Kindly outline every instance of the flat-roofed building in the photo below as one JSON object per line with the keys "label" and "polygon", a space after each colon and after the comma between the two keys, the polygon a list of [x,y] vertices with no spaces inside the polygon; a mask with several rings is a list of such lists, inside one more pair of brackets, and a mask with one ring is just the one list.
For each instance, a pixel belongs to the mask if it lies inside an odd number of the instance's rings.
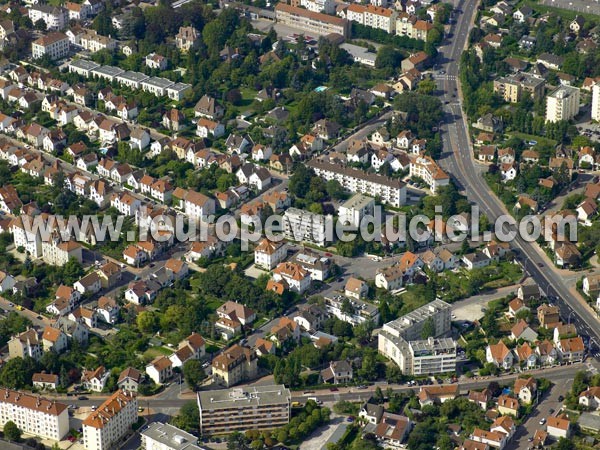
{"label": "flat-roofed building", "polygon": [[338,214],[339,218],[343,223],[357,227],[359,226],[362,219],[367,215],[374,215],[375,200],[362,194],[356,194],[341,205],[338,210]]}
{"label": "flat-roofed building", "polygon": [[166,96],[166,89],[170,86],[174,84],[174,82],[168,79],[159,77],[153,77],[146,80],[141,83],[142,90],[150,92],[156,96]]}
{"label": "flat-roofed building", "polygon": [[21,431],[28,434],[55,441],[59,441],[69,432],[69,426],[68,405],[43,398],[39,396],[8,389],[0,389],[0,426],[4,427],[8,421],[14,422]]}
{"label": "flat-roofed building", "polygon": [[79,59],[73,61],[69,63],[68,67],[70,73],[76,73],[87,78],[91,76],[92,70],[100,67],[100,65],[92,61],[83,59]]}
{"label": "flat-roofed building", "polygon": [[457,346],[455,341],[450,338],[444,338],[438,339],[430,338],[426,340],[410,341],[408,344],[408,354],[404,355],[404,365],[400,367],[403,374],[408,374],[416,376],[441,373],[455,372],[456,368]]}
{"label": "flat-roofed building", "polygon": [[166,93],[169,98],[176,101],[180,101],[184,96],[187,93],[191,91],[192,87],[190,84],[177,82],[171,85],[166,88]]}
{"label": "flat-roofed building", "polygon": [[442,300],[436,299],[436,300],[384,325],[378,336],[378,351],[382,354],[390,359],[400,366],[406,365],[403,361],[411,352],[410,347],[410,342],[422,340],[422,332],[426,323],[430,322],[433,326],[434,332],[432,337],[441,337],[447,334],[451,328],[451,306]]}
{"label": "flat-roofed building", "polygon": [[124,70],[117,67],[111,66],[102,66],[95,68],[90,71],[92,77],[101,78],[113,82],[116,78],[120,74],[124,73]]}
{"label": "flat-roofed building", "polygon": [[546,113],[546,121],[549,122],[568,121],[574,117],[579,113],[580,105],[580,92],[579,88],[563,85],[557,88],[557,89],[547,96]]}
{"label": "flat-roofed building", "polygon": [[347,297],[343,295],[336,295],[325,297],[325,306],[328,313],[333,315],[340,320],[356,325],[371,321],[374,325],[378,324],[380,316],[378,308],[374,305],[361,300]]}
{"label": "flat-roofed building", "polygon": [[201,447],[197,446],[198,438],[172,425],[158,422],[153,422],[145,429],[140,433],[141,437],[142,447],[145,450],[201,450]]}
{"label": "flat-roofed building", "polygon": [[290,240],[301,242],[304,241],[324,247],[329,240],[327,229],[333,230],[333,219],[331,215],[326,216],[321,214],[317,214],[296,208],[289,208],[284,214],[283,232],[285,237]]}
{"label": "flat-roofed building", "polygon": [[236,432],[243,432],[247,430],[267,430],[288,424],[290,419],[291,393],[284,385],[269,385],[221,390],[199,392],[197,398],[200,416],[200,431],[202,435],[221,434]]}
{"label": "flat-roofed building", "polygon": [[143,82],[149,79],[150,77],[140,72],[128,71],[120,74],[116,76],[116,81],[120,84],[125,85],[132,89],[140,89]]}
{"label": "flat-roofed building", "polygon": [[350,28],[349,23],[346,19],[321,13],[311,11],[282,3],[278,3],[275,7],[276,21],[294,28],[321,35],[336,33],[346,37],[350,37]]}

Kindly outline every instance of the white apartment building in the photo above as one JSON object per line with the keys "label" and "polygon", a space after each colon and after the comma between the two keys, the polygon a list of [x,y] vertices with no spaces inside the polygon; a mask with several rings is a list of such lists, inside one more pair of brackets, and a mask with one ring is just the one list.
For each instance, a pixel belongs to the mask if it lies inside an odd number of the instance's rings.
{"label": "white apartment building", "polygon": [[9,389],[2,389],[0,392],[0,424],[2,427],[9,421],[14,422],[21,431],[41,438],[55,441],[59,441],[69,432],[69,426],[68,405],[49,400],[38,396]]}
{"label": "white apartment building", "polygon": [[324,35],[332,33],[338,33],[345,37],[349,36],[350,32],[349,22],[345,19],[338,17],[306,10],[302,8],[297,7],[280,2],[275,7],[276,21],[292,27],[300,29],[310,33],[314,33],[320,35]]}
{"label": "white apartment building", "polygon": [[592,120],[600,121],[600,83],[595,83],[592,88],[592,97],[591,116]]}
{"label": "white apartment building", "polygon": [[274,242],[264,238],[257,246],[254,251],[255,263],[256,265],[266,269],[271,270],[284,260],[287,255],[287,248],[284,241]]}
{"label": "white apartment building", "polygon": [[304,241],[324,247],[333,238],[333,219],[331,215],[326,215],[316,214],[296,208],[290,208],[283,214],[283,231],[284,235],[287,239],[300,242]]}
{"label": "white apartment building", "polygon": [[61,30],[67,26],[68,22],[68,12],[65,8],[43,4],[35,4],[30,7],[28,11],[28,15],[34,25],[37,21],[42,20],[46,23],[46,30]]}
{"label": "white apartment building", "polygon": [[138,402],[135,394],[124,390],[119,390],[106,400],[97,410],[92,412],[82,423],[84,445],[87,450],[110,450],[118,447],[118,443],[130,430],[132,425],[137,422],[138,416]]}
{"label": "white apartment building", "polygon": [[208,197],[203,194],[190,190],[185,197],[184,204],[184,212],[187,217],[196,221],[197,222],[204,221],[208,215],[213,214],[215,210],[215,203],[214,199]]}
{"label": "white apartment building", "polygon": [[140,433],[141,437],[142,447],[145,450],[202,450],[196,445],[198,438],[180,429],[169,424],[157,422],[152,422],[145,430]]}
{"label": "white apartment building", "polygon": [[328,181],[335,179],[341,184],[343,188],[351,192],[364,194],[373,197],[379,197],[382,203],[389,204],[396,207],[403,206],[406,202],[406,185],[398,179],[387,177],[383,175],[368,173],[362,170],[348,167],[343,165],[331,163],[313,159],[308,162],[307,166],[313,169],[315,173]]}
{"label": "white apartment building", "polygon": [[30,216],[23,216],[15,218],[11,223],[10,230],[11,234],[12,232],[15,248],[22,247],[25,251],[28,254],[33,258],[37,258],[42,256],[42,240],[40,234],[32,232],[32,227],[28,225],[26,227],[23,223],[24,217],[28,224],[34,225],[33,224],[34,219]]}
{"label": "white apartment building", "polygon": [[[343,295],[335,295],[330,297],[325,297],[325,307],[327,312],[340,320],[356,325],[370,321],[376,325],[379,323],[380,316],[378,308],[374,305],[357,299],[351,299]],[[343,305],[349,305],[352,311],[348,311]]]}
{"label": "white apartment building", "polygon": [[289,423],[291,412],[291,392],[283,385],[268,385],[239,388],[235,388],[227,390],[216,390],[199,392],[197,398],[200,416],[200,433],[203,435],[231,433],[235,431],[243,432],[247,430],[264,430],[273,429]]}
{"label": "white apartment building", "polygon": [[457,348],[456,342],[452,339],[448,338],[435,339],[431,337],[426,340],[410,341],[406,347],[402,346],[399,348],[408,350],[401,353],[399,366],[403,374],[409,374],[415,376],[453,372],[456,372]]}
{"label": "white apartment building", "polygon": [[546,121],[549,122],[567,121],[571,119],[579,113],[580,101],[580,92],[579,88],[565,85],[561,85],[547,97],[546,114]]}
{"label": "white apartment building", "polygon": [[67,56],[69,51],[69,40],[67,36],[60,32],[53,32],[43,36],[32,42],[32,58],[37,59],[47,55],[50,59],[55,60],[61,59]]}
{"label": "white apartment building", "polygon": [[336,3],[334,0],[301,0],[300,4],[305,8],[310,11],[318,13],[333,14],[335,13],[335,9]]}
{"label": "white apartment building", "polygon": [[97,34],[97,32],[91,30],[87,30],[80,38],[80,46],[92,53],[94,53],[106,49],[111,50],[115,49],[117,45],[116,40],[112,39],[112,38]]}
{"label": "white apartment building", "polygon": [[375,204],[374,199],[361,194],[356,194],[341,205],[338,210],[339,219],[342,223],[354,226],[355,227],[359,227],[361,221],[365,216],[374,214],[374,210]]}
{"label": "white apartment building", "polygon": [[438,165],[431,157],[424,155],[420,155],[412,158],[409,167],[409,173],[411,177],[418,177],[424,180],[429,187],[432,193],[437,194],[439,187],[446,186],[450,183],[450,178]]}
{"label": "white apartment building", "polygon": [[348,20],[371,28],[380,29],[389,33],[393,33],[395,31],[396,21],[398,14],[395,10],[376,6],[370,4],[364,5],[353,3],[348,6],[346,14]]}
{"label": "white apartment building", "polygon": [[[451,306],[442,300],[436,300],[384,325],[378,336],[378,351],[385,356],[393,361],[400,367],[414,371],[432,370],[432,368],[446,368],[452,365],[452,348],[446,341],[438,340],[424,344],[420,341],[423,328],[427,322],[432,323],[435,331],[433,337],[443,336],[451,330]],[[456,351],[454,347],[454,364],[456,361]]]}

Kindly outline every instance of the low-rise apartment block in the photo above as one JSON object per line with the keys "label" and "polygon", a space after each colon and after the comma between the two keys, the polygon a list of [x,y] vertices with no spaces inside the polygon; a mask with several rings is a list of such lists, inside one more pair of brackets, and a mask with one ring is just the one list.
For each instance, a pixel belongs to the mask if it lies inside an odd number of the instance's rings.
{"label": "low-rise apartment block", "polygon": [[[296,208],[290,208],[284,213],[283,230],[284,235],[287,239],[299,242],[303,241],[315,244],[320,246],[324,246],[332,239],[327,236],[333,236],[333,219],[331,215],[326,216],[321,214],[317,214]],[[328,234],[328,228],[330,231]]]}
{"label": "low-rise apartment block", "polygon": [[246,380],[251,380],[255,378],[257,373],[257,356],[255,352],[249,348],[240,346],[235,344],[213,359],[212,364],[213,380],[217,383],[227,387],[232,386]]}
{"label": "low-rise apartment block", "polygon": [[339,219],[342,223],[358,227],[365,216],[374,214],[375,203],[373,198],[360,194],[356,194],[341,205],[338,210]]}
{"label": "low-rise apartment block", "polygon": [[506,102],[515,103],[521,100],[525,92],[529,93],[532,100],[536,101],[543,97],[545,88],[545,80],[526,73],[516,73],[505,77],[501,77],[494,80],[493,86],[494,92],[502,96]]}
{"label": "low-rise apartment block", "polygon": [[311,11],[285,4],[280,2],[275,7],[276,21],[280,23],[312,33],[324,35],[336,33],[346,37],[350,37],[350,31],[349,22],[345,19],[321,13]]}
{"label": "low-rise apartment block", "polygon": [[442,373],[455,372],[456,368],[457,348],[456,342],[452,339],[448,338],[434,339],[432,337],[426,340],[410,341],[407,348],[408,352],[402,354],[400,368],[403,374],[408,374],[417,376]]}
{"label": "low-rise apartment block", "polygon": [[225,390],[218,390],[199,392],[197,398],[200,416],[200,431],[202,435],[223,434],[235,432],[243,432],[247,430],[266,430],[275,428],[290,423],[291,393],[284,385],[271,385]]}
{"label": "low-rise apartment block", "polygon": [[336,164],[313,159],[307,163],[307,166],[313,169],[315,173],[326,180],[336,180],[341,184],[343,188],[351,192],[364,194],[373,197],[379,197],[382,203],[389,204],[396,207],[403,206],[406,202],[406,185],[398,179],[387,177],[383,175],[368,173],[362,170],[348,167],[340,164]]}
{"label": "low-rise apartment block", "polygon": [[404,370],[412,371],[437,370],[450,371],[449,367],[456,363],[456,348],[448,341],[440,339],[422,341],[422,331],[427,322],[433,326],[434,332],[432,337],[437,338],[445,335],[451,330],[451,306],[442,300],[438,299],[384,325],[378,336],[378,351],[393,361]]}
{"label": "low-rise apartment block", "polygon": [[131,426],[137,422],[138,416],[138,402],[135,394],[124,390],[119,390],[112,395],[85,419],[82,424],[84,445],[87,450],[109,450],[119,447],[119,443],[131,429]]}
{"label": "low-rise apartment block", "polygon": [[349,21],[354,22],[369,27],[382,30],[388,33],[395,33],[396,21],[398,14],[395,10],[376,6],[370,4],[364,5],[353,3],[348,6],[346,12],[346,16]]}
{"label": "low-rise apartment block", "polygon": [[325,303],[326,311],[340,320],[356,325],[370,321],[377,326],[380,317],[378,308],[374,305],[357,299],[351,299],[348,297],[341,295],[336,295],[332,297],[325,297]]}
{"label": "low-rise apartment block", "polygon": [[58,32],[53,32],[39,38],[32,42],[32,58],[35,59],[41,58],[47,56],[52,60],[56,60],[61,59],[67,56],[69,51],[69,39],[64,33]]}
{"label": "low-rise apartment block", "polygon": [[46,399],[38,396],[9,389],[2,389],[0,392],[0,424],[3,428],[8,421],[13,421],[22,432],[43,438],[55,441],[59,441],[69,432],[69,422],[68,409],[67,405]]}

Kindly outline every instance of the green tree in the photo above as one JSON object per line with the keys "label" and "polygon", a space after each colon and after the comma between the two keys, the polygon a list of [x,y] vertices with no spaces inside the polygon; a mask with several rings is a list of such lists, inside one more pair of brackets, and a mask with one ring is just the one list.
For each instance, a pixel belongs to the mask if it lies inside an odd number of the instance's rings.
{"label": "green tree", "polygon": [[199,411],[198,406],[196,401],[189,401],[184,404],[180,409],[178,415],[174,417],[171,421],[173,425],[186,431],[194,430],[198,429],[199,423]]}
{"label": "green tree", "polygon": [[4,426],[3,431],[5,438],[9,440],[10,441],[18,442],[20,440],[21,436],[21,431],[13,421],[7,421]]}
{"label": "green tree", "polygon": [[158,316],[155,312],[151,311],[143,311],[138,315],[136,320],[138,328],[143,332],[150,333],[157,331],[159,324],[159,320]]}
{"label": "green tree", "polygon": [[184,379],[190,388],[195,391],[199,389],[202,381],[206,378],[206,374],[204,370],[200,361],[196,359],[190,359],[184,363],[183,368]]}

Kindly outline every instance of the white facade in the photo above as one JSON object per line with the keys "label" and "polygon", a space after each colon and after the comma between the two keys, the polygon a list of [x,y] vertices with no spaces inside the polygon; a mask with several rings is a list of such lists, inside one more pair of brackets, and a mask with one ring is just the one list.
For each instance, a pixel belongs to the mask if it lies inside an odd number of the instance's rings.
{"label": "white facade", "polygon": [[306,164],[317,174],[327,181],[336,179],[341,184],[343,188],[351,192],[364,194],[373,197],[379,197],[382,203],[389,204],[396,207],[403,206],[406,202],[406,185],[398,179],[393,179],[382,175],[367,173],[359,169],[355,169],[313,159]]}
{"label": "white facade", "polygon": [[580,92],[579,88],[563,85],[547,96],[546,117],[546,121],[549,122],[567,121],[571,119],[579,113],[580,99]]}
{"label": "white facade", "polygon": [[596,83],[592,88],[592,95],[591,116],[592,120],[600,121],[600,84]]}
{"label": "white facade", "polygon": [[90,414],[83,422],[83,437],[86,450],[110,450],[118,447],[118,442],[131,430],[131,426],[138,421],[138,403],[135,394],[120,390],[116,392],[110,397],[95,411]]}
{"label": "white facade", "polygon": [[61,440],[69,431],[69,422],[68,409],[67,405],[44,399],[33,395],[7,389],[2,389],[0,392],[0,424],[2,427],[9,421],[13,421],[22,432],[43,438],[55,441]]}

